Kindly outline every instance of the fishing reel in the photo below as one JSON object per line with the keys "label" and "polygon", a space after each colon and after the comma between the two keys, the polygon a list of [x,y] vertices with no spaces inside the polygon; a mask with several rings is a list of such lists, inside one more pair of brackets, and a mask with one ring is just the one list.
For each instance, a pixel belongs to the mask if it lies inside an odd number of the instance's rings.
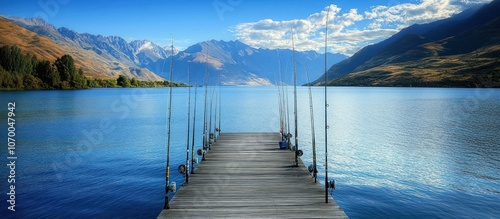
{"label": "fishing reel", "polygon": [[301,150],[297,150],[299,151],[296,151],[297,156],[300,157],[303,155],[303,151]]}
{"label": "fishing reel", "polygon": [[308,167],[308,171],[309,173],[313,173],[314,172],[314,168],[313,165],[309,165]]}
{"label": "fishing reel", "polygon": [[203,149],[198,149],[197,151],[197,155],[202,156],[202,161],[205,161],[206,160],[205,157],[206,152],[207,154],[206,148],[205,150]]}
{"label": "fishing reel", "polygon": [[204,154],[204,150],[203,149],[199,149],[198,148],[197,153],[198,156],[202,156]]}
{"label": "fishing reel", "polygon": [[292,144],[291,150],[292,150],[293,152],[294,150],[298,157],[301,157],[303,155],[303,151],[301,150],[297,150],[296,146],[293,146]]}
{"label": "fishing reel", "polygon": [[187,170],[186,165],[182,164],[180,166],[179,164],[178,171],[179,173],[184,175],[184,177]]}
{"label": "fishing reel", "polygon": [[316,179],[315,180],[315,184],[317,181],[317,172],[318,174],[317,168],[316,170],[312,164],[310,165],[309,165],[307,169],[310,174],[312,174],[312,178]]}
{"label": "fishing reel", "polygon": [[336,188],[335,184],[335,180],[333,179],[329,181],[328,180],[326,188],[329,189],[331,195],[332,193],[333,195],[333,192]]}
{"label": "fishing reel", "polygon": [[205,143],[203,146],[203,150],[207,151],[208,153],[208,150],[211,150],[212,146],[214,140],[213,139],[209,139],[208,143]]}
{"label": "fishing reel", "polygon": [[312,164],[308,166],[308,170],[310,173],[314,173],[316,175],[318,173],[317,169],[316,171],[314,167]]}
{"label": "fishing reel", "polygon": [[176,182],[172,182],[168,185],[167,189],[171,192],[174,192],[175,194],[176,190]]}
{"label": "fishing reel", "polygon": [[204,145],[203,147],[203,151],[204,150],[206,151],[211,150],[212,146],[213,140],[209,140],[209,141],[208,145]]}

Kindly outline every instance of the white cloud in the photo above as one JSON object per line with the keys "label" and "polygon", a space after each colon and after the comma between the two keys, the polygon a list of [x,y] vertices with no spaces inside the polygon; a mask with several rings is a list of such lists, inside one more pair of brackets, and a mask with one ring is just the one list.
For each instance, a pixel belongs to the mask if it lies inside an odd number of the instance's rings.
{"label": "white cloud", "polygon": [[365,12],[365,15],[368,20],[372,20],[376,24],[398,24],[409,25],[417,23],[426,23],[441,19],[447,18],[464,10],[463,5],[456,1],[450,0],[423,0],[417,4],[408,3],[400,4],[388,7],[386,6],[375,6],[369,11]]}
{"label": "white cloud", "polygon": [[254,47],[271,48],[291,48],[291,35],[294,34],[296,50],[320,50],[324,45],[325,26],[328,13],[329,27],[329,37],[342,33],[347,27],[351,26],[357,22],[363,20],[363,15],[359,14],[356,9],[352,9],[345,13],[340,13],[341,9],[334,5],[330,5],[320,12],[312,14],[307,19],[297,19],[285,21],[275,21],[270,19],[266,19],[254,22],[239,24],[232,30],[237,39]]}
{"label": "white cloud", "polygon": [[462,11],[469,6],[473,4],[492,2],[489,0],[420,0],[419,3],[410,3],[392,4],[388,6],[373,6],[367,11],[359,13],[357,9],[344,10],[333,4],[326,7],[321,11],[310,15],[307,18],[281,21],[266,19],[253,22],[238,24],[231,30],[237,39],[251,46],[259,48],[291,48],[291,36],[293,31],[295,41],[296,50],[315,50],[321,52],[324,48],[325,24],[328,16],[328,43],[331,52],[338,52],[351,55],[363,47],[387,38],[396,33],[403,28],[416,23],[426,23],[449,17]]}

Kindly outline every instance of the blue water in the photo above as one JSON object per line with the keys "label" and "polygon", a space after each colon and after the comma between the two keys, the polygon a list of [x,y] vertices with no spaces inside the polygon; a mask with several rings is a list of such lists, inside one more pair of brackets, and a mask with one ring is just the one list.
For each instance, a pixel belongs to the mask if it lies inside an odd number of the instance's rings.
{"label": "blue water", "polygon": [[[328,156],[329,176],[336,180],[337,188],[332,195],[350,218],[498,218],[500,211],[500,89],[386,88],[365,88],[337,87],[329,89],[329,151]],[[92,89],[79,91],[52,91],[0,92],[0,141],[1,179],[0,212],[1,218],[155,218],[163,208],[167,102],[169,89]],[[222,87],[222,132],[279,132],[278,91],[276,87]],[[172,169],[185,162],[186,146],[187,88],[175,88],[173,96],[172,143]],[[7,211],[8,162],[7,157],[7,104],[11,101],[16,101],[16,212]],[[309,106],[307,89],[302,87],[298,89],[299,105],[299,148],[304,151],[303,159],[307,166],[312,162]],[[313,88],[320,181],[324,178],[324,108],[323,88]],[[202,137],[204,88],[199,88],[197,99],[196,149],[201,147]],[[176,171],[172,171],[172,180],[181,185],[184,179]],[[289,87],[291,108],[293,94]],[[293,125],[293,113],[289,119]]]}

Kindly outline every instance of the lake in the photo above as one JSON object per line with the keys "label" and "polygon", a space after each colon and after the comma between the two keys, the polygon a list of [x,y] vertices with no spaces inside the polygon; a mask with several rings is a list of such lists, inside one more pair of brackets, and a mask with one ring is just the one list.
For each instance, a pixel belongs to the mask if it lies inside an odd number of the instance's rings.
{"label": "lake", "polygon": [[[383,88],[333,87],[328,89],[329,104],[328,155],[329,176],[337,181],[333,197],[350,218],[496,218],[500,213],[500,89],[410,88]],[[99,89],[68,91],[44,91],[0,92],[0,133],[2,169],[1,176],[0,215],[4,218],[155,218],[163,208],[166,156],[166,131],[168,88],[138,89]],[[278,87],[222,87],[221,132],[279,132]],[[187,106],[188,88],[174,88],[172,114],[172,153],[170,163],[173,170],[185,162],[187,131]],[[302,158],[306,165],[312,164],[311,133],[308,92],[307,87],[299,87],[298,94],[299,147],[305,152]],[[16,102],[15,114],[16,164],[15,174],[16,212],[8,211],[9,175],[7,142],[8,128],[8,102]],[[324,178],[324,89],[316,86],[313,93],[320,183]],[[197,89],[196,149],[200,148],[202,143],[204,87]],[[176,171],[172,171],[171,179],[179,186],[185,179]],[[289,105],[293,111],[293,88],[289,87]],[[290,110],[290,121],[293,126],[293,112]],[[194,101],[194,87],[191,97]]]}

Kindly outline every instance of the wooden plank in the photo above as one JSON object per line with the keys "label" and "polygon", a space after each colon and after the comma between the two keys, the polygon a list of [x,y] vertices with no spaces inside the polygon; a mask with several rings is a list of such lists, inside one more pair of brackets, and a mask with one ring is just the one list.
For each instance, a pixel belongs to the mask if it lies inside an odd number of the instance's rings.
{"label": "wooden plank", "polygon": [[201,163],[190,177],[189,184],[182,186],[170,202],[170,209],[164,210],[159,214],[158,218],[294,218],[347,218],[347,216],[330,196],[328,204],[324,202],[324,191],[321,185],[314,182],[301,161],[299,167],[294,167],[294,153],[289,150],[282,150],[278,149],[279,133],[225,133],[220,136],[206,156],[206,160]]}

